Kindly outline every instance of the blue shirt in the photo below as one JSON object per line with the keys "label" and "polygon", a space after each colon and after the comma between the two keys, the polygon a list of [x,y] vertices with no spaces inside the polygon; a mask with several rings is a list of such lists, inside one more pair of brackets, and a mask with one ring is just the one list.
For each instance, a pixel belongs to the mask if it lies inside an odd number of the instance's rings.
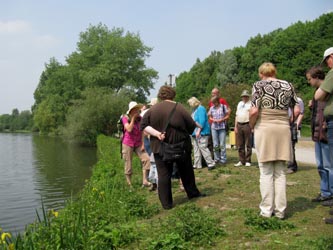
{"label": "blue shirt", "polygon": [[[209,135],[210,135],[210,125],[209,125],[207,113],[205,107],[201,105],[200,105],[193,111],[192,116],[192,117],[196,123],[197,122],[202,127],[200,135],[201,134],[202,136]],[[192,134],[194,136],[195,136],[196,130],[199,128],[196,128]]]}

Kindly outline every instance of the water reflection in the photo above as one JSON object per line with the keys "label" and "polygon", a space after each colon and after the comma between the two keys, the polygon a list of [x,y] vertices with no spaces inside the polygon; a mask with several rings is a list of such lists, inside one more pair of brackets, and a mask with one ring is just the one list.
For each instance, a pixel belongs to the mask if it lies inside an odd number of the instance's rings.
{"label": "water reflection", "polygon": [[36,209],[40,211],[41,203],[42,198],[47,208],[52,208],[57,209],[63,206],[65,201],[82,189],[86,179],[90,178],[91,172],[91,168],[96,161],[96,150],[93,148],[84,148],[77,145],[67,143],[59,138],[44,137],[36,135],[14,134],[0,134],[0,155],[1,159],[0,164],[0,226],[5,230],[14,232],[23,230],[25,224],[31,223],[36,217]]}

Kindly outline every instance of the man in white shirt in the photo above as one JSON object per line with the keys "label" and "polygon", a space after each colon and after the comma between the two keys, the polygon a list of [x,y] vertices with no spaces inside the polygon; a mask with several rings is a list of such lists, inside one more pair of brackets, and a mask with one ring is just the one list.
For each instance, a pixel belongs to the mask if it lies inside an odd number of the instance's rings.
{"label": "man in white shirt", "polygon": [[242,166],[244,165],[248,167],[252,166],[251,165],[252,145],[252,130],[249,124],[249,111],[251,107],[250,95],[247,90],[243,90],[241,96],[242,100],[238,103],[237,108],[235,120],[235,126],[236,140],[238,149],[239,157],[239,162],[233,165],[236,167]]}

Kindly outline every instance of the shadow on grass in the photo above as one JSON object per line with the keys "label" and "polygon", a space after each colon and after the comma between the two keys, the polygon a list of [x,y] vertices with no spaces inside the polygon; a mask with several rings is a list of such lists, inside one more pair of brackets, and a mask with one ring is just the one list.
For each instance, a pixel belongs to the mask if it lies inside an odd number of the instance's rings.
{"label": "shadow on grass", "polygon": [[[176,191],[176,193],[174,193],[173,201],[175,206],[179,205],[184,204],[191,201],[195,201],[199,199],[205,199],[205,197],[195,198],[191,200],[189,200],[187,196],[185,191],[181,192],[182,191]],[[223,188],[211,187],[207,187],[209,188],[199,189],[201,193],[205,194],[207,198],[208,197],[212,196],[215,194],[219,194],[223,193]]]}
{"label": "shadow on grass", "polygon": [[297,197],[293,200],[288,202],[287,217],[291,217],[296,213],[302,212],[307,210],[314,209],[319,205],[319,203],[311,202],[308,198],[304,197]]}
{"label": "shadow on grass", "polygon": [[317,167],[313,165],[312,166],[310,165],[300,165],[302,166],[298,166],[298,171],[309,171],[314,169],[315,168]]}

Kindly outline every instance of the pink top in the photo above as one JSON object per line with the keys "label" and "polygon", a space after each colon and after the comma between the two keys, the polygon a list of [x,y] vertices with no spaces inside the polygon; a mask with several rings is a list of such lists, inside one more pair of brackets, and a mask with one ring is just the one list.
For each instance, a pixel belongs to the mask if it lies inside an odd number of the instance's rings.
{"label": "pink top", "polygon": [[[134,124],[133,128],[131,132],[128,132],[125,128],[124,133],[123,141],[122,143],[128,146],[133,147],[138,147],[142,145],[142,131],[140,131],[140,125],[141,117],[138,117]],[[128,118],[125,116],[123,116],[122,121],[124,125],[124,127],[126,123],[129,123]]]}

